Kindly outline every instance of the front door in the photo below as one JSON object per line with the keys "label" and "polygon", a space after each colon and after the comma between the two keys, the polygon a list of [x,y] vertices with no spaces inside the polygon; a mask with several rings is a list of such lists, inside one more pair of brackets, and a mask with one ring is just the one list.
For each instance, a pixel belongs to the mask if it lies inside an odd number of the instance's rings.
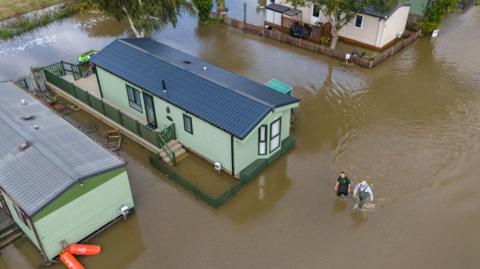
{"label": "front door", "polygon": [[144,91],[143,96],[146,113],[146,115],[148,126],[154,129],[158,128],[157,127],[157,123],[156,118],[154,105],[153,98],[152,96],[147,94]]}

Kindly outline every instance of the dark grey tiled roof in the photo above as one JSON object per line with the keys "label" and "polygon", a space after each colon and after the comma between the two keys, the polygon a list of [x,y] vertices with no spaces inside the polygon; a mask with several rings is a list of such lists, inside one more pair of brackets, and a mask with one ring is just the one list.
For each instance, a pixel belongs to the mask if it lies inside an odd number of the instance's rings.
{"label": "dark grey tiled roof", "polygon": [[[254,127],[273,109],[298,102],[296,98],[283,95],[263,85],[210,64],[202,60],[150,39],[124,39],[114,41],[93,57],[92,62],[96,65],[110,72],[168,102],[181,108],[188,112],[241,139],[247,136]],[[165,81],[167,92],[163,92],[161,81]]]}
{"label": "dark grey tiled roof", "polygon": [[[120,160],[57,115],[12,83],[0,83],[0,186],[28,215],[33,216],[57,197],[78,181],[103,172],[124,166],[124,162]],[[19,149],[19,145],[27,140],[31,145],[23,151]],[[34,119],[26,121],[22,120],[21,116],[32,115]],[[27,105],[20,104],[21,99],[26,99]],[[38,129],[34,129],[34,125],[38,125]]]}
{"label": "dark grey tiled roof", "polygon": [[363,8],[362,11],[362,13],[368,15],[382,19],[387,19],[401,7],[409,6],[411,5],[406,3],[403,3],[399,4],[390,10],[383,12],[372,6],[368,6]]}
{"label": "dark grey tiled roof", "polygon": [[266,6],[266,9],[272,10],[276,12],[283,13],[291,9],[290,8],[290,7],[278,4],[273,3]]}
{"label": "dark grey tiled roof", "polygon": [[284,13],[286,15],[290,16],[294,16],[299,14],[303,11],[293,8],[289,10]]}

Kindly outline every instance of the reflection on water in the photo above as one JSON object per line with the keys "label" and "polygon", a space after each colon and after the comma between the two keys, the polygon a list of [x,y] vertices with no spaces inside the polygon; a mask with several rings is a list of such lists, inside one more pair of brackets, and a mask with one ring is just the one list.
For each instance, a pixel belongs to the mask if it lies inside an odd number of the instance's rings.
{"label": "reflection on water", "polygon": [[[480,235],[474,232],[480,224],[480,208],[475,190],[479,188],[480,158],[480,56],[475,52],[480,40],[480,9],[474,8],[462,17],[456,13],[445,22],[437,39],[423,38],[372,70],[356,67],[346,68],[335,60],[219,25],[199,26],[196,18],[182,17],[176,29],[169,27],[153,35],[155,39],[262,83],[275,77],[294,86],[296,95],[301,99],[297,126],[291,132],[297,143],[296,149],[267,168],[257,180],[248,185],[234,198],[218,210],[211,209],[162,178],[159,172],[149,166],[145,150],[130,141],[125,141],[122,154],[127,160],[137,211],[134,217],[113,227],[94,240],[105,246],[101,256],[81,260],[91,268],[341,268],[353,266],[366,268],[477,268],[477,247]],[[93,14],[71,18],[1,44],[0,51],[0,79],[17,77],[29,71],[30,65],[42,65],[62,59],[73,61],[79,53],[90,48],[101,48],[115,37],[129,35],[125,25],[111,23],[103,15]],[[351,209],[352,201],[338,200],[332,190],[338,170],[348,170],[354,184],[365,178],[375,185],[376,200],[381,205],[372,212],[356,212]],[[40,256],[28,242],[22,240],[2,251],[0,266],[35,268],[40,262]],[[242,17],[242,1],[227,1],[231,14]],[[249,1],[247,6],[252,17],[257,14],[256,1]]]}

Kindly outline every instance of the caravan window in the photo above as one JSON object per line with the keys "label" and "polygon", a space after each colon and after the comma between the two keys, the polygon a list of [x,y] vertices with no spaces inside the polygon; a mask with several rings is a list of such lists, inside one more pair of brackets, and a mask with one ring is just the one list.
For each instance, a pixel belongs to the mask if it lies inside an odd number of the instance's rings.
{"label": "caravan window", "polygon": [[142,106],[140,97],[140,93],[138,90],[133,88],[128,85],[126,85],[127,93],[130,107],[140,112],[142,112]]}
{"label": "caravan window", "polygon": [[313,4],[313,12],[312,16],[318,18],[319,18],[320,12],[320,8],[318,4]]}
{"label": "caravan window", "polygon": [[266,155],[267,153],[267,125],[262,125],[261,127],[260,125],[259,131],[258,154],[261,155]]}
{"label": "caravan window", "polygon": [[184,126],[184,130],[189,133],[192,134],[193,134],[192,118],[189,116],[185,114],[183,116]]}
{"label": "caravan window", "polygon": [[270,128],[270,153],[274,151],[280,147],[281,139],[281,118],[280,118],[271,123]]}
{"label": "caravan window", "polygon": [[355,26],[358,28],[363,28],[363,17],[364,19],[363,15],[357,14],[356,17],[355,22]]}

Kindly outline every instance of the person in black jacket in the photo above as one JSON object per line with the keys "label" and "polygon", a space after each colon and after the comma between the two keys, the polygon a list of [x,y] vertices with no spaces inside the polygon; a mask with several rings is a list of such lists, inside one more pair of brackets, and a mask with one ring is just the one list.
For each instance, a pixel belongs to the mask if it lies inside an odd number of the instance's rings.
{"label": "person in black jacket", "polygon": [[348,196],[351,191],[351,180],[349,179],[344,171],[341,171],[341,172],[338,178],[334,189],[336,192],[338,197],[339,196]]}

